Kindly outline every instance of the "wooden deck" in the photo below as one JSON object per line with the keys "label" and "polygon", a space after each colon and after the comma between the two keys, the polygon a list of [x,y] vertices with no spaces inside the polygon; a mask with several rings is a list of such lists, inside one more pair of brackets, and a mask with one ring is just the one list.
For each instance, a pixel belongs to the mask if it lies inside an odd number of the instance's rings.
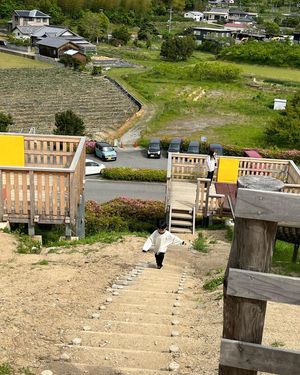
{"label": "wooden deck", "polygon": [[[173,209],[177,209],[191,211],[195,205],[196,200],[197,188],[197,181],[179,180],[172,180],[170,187],[170,199],[169,203],[170,203]],[[215,194],[216,192],[214,184],[212,184],[210,188],[210,194]],[[205,200],[206,193],[205,191],[204,196]]]}

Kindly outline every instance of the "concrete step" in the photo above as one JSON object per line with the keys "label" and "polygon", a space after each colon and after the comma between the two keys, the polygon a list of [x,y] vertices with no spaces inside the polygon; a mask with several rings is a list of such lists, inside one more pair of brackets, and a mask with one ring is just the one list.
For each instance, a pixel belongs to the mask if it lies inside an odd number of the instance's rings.
{"label": "concrete step", "polygon": [[178,219],[183,219],[192,220],[193,216],[192,214],[186,213],[177,213],[172,211],[172,220],[173,218]]}
{"label": "concrete step", "polygon": [[124,312],[134,312],[147,313],[147,312],[160,314],[170,314],[171,316],[172,308],[173,304],[168,302],[169,303],[162,303],[158,304],[150,303],[146,304],[140,303],[121,303],[116,300],[116,301],[111,304],[106,308],[111,309],[112,309]]}
{"label": "concrete step", "polygon": [[[169,374],[169,369],[161,370],[146,369],[140,368],[126,368],[122,367],[118,369],[119,375],[165,375]],[[80,368],[84,373],[89,374],[91,373],[95,375],[102,375],[101,369],[102,371],[103,367],[98,367],[86,364],[76,364],[76,367]]]}
{"label": "concrete step", "polygon": [[113,368],[127,368],[151,370],[167,370],[172,357],[169,353],[161,353],[153,351],[126,349],[120,349],[98,348],[87,346],[71,346],[64,348],[64,351],[70,354],[72,362],[75,366],[78,364],[100,365]]}
{"label": "concrete step", "polygon": [[172,217],[171,223],[171,227],[177,226],[182,227],[182,226],[185,227],[192,227],[193,223],[191,221],[183,220],[174,220]]}
{"label": "concrete step", "polygon": [[113,333],[107,332],[84,331],[71,333],[65,338],[65,344],[71,344],[73,339],[76,337],[80,337],[82,340],[82,346],[87,346],[104,348],[109,349],[119,349],[128,348],[136,350],[141,350],[159,352],[164,352],[168,353],[170,347],[174,342],[174,338],[170,336],[168,337],[143,335],[134,333],[130,334],[126,333]]}
{"label": "concrete step", "polygon": [[[145,314],[145,313],[136,312],[118,311],[109,309],[109,310],[101,311],[101,321],[109,321],[113,320],[116,324],[117,322],[126,324],[133,323],[145,326],[145,330],[150,325],[155,324],[159,330],[159,325],[169,325],[173,317],[168,314],[161,314],[149,313]],[[91,321],[86,325],[93,327],[95,322]]]}
{"label": "concrete step", "polygon": [[192,229],[186,228],[175,227],[171,227],[171,232],[174,233],[192,233]]}
{"label": "concrete step", "polygon": [[[169,324],[161,324],[160,316],[161,315],[157,314],[156,324],[141,324],[137,322],[131,322],[115,321],[110,318],[106,315],[103,319],[89,321],[87,324],[91,327],[91,331],[95,331],[115,333],[129,334],[152,335],[159,336],[170,337],[171,333],[174,328],[171,324],[172,317],[170,313]],[[148,322],[147,321],[148,316],[145,313],[144,317],[144,321]]]}

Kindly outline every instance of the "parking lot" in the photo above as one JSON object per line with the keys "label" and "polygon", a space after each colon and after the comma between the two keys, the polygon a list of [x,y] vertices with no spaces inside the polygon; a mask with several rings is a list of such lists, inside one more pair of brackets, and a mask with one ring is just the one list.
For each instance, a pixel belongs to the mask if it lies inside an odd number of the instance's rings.
{"label": "parking lot", "polygon": [[115,167],[144,168],[156,169],[160,169],[167,170],[167,154],[168,153],[164,152],[161,158],[157,159],[147,158],[147,150],[138,148],[117,148],[117,161],[103,161],[98,158],[93,154],[87,154],[87,159],[93,159],[104,164],[106,168]]}

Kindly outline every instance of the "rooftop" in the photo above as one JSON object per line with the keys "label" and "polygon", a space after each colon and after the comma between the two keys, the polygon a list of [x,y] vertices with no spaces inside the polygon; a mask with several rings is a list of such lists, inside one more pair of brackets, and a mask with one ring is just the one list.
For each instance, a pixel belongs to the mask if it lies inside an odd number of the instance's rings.
{"label": "rooftop", "polygon": [[20,17],[24,17],[41,18],[51,18],[50,16],[38,10],[34,9],[35,10],[15,10],[14,13],[18,15]]}

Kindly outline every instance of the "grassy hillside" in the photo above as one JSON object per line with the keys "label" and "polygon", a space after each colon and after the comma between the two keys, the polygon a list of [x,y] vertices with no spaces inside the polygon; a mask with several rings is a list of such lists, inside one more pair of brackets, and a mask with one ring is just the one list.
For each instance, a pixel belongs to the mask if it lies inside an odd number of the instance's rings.
{"label": "grassy hillside", "polygon": [[[234,63],[242,70],[241,78],[235,82],[213,82],[209,80],[182,79],[180,71],[182,67],[189,68],[200,62],[214,59],[213,55],[196,52],[188,62],[172,63],[161,61],[158,49],[150,51],[143,49],[135,50],[131,48],[116,49],[112,51],[110,47],[103,47],[100,53],[117,54],[140,65],[140,69],[113,70],[108,73],[117,78],[145,102],[151,104],[156,110],[155,115],[148,124],[143,136],[147,138],[154,136],[165,137],[171,137],[178,136],[199,139],[202,135],[207,136],[210,142],[217,142],[247,147],[263,147],[267,144],[263,134],[266,126],[277,114],[272,108],[275,97],[290,99],[294,92],[300,88],[300,72],[296,69],[277,68]],[[157,71],[156,66],[162,66],[165,71],[171,70],[172,74],[160,75]],[[226,67],[227,63],[219,62]],[[173,72],[177,70],[177,77]]]}
{"label": "grassy hillside", "polygon": [[0,69],[22,68],[51,68],[52,66],[48,64],[38,61],[22,57],[0,52]]}

